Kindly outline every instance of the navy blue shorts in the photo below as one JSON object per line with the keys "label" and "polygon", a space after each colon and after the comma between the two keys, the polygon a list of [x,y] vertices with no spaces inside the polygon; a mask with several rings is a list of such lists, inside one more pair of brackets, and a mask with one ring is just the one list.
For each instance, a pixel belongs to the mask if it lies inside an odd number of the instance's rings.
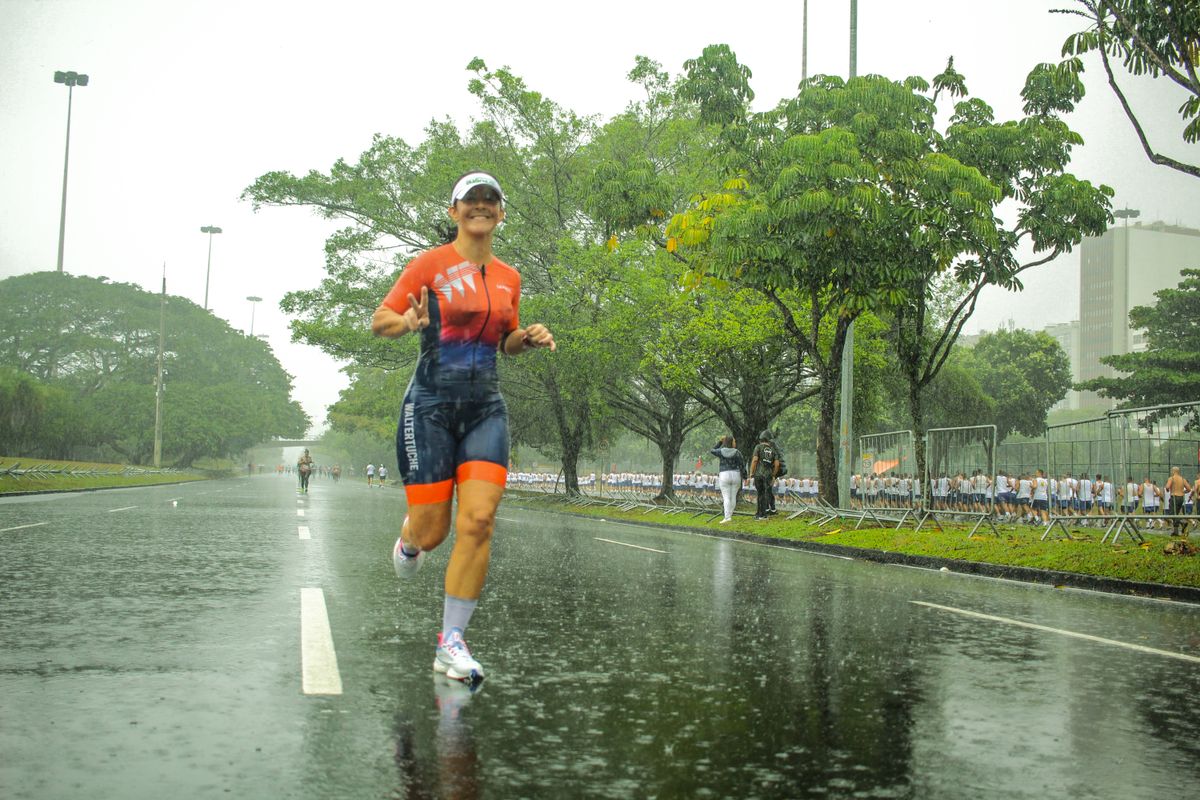
{"label": "navy blue shorts", "polygon": [[499,392],[489,386],[443,391],[411,383],[403,400],[396,438],[397,458],[409,505],[440,503],[451,499],[456,484],[473,479],[484,480],[502,487],[506,485],[509,456],[509,436],[507,407]]}

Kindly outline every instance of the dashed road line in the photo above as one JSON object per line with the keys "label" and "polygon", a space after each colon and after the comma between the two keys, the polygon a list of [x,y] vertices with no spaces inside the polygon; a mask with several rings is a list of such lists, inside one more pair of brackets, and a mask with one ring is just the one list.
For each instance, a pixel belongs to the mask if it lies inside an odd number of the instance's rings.
{"label": "dashed road line", "polygon": [[0,529],[0,533],[42,526],[49,524],[48,522],[40,522],[10,527],[11,528]]}
{"label": "dashed road line", "polygon": [[122,511],[131,510],[139,507],[135,505],[136,506],[131,506],[118,508],[114,509],[109,509],[107,513],[114,513]]}
{"label": "dashed road line", "polygon": [[1162,656],[1200,664],[1200,657],[1095,636],[1078,632],[1031,623],[1004,617],[997,616],[921,601],[909,601],[914,604],[976,618],[1070,637],[1107,645],[1120,647],[1139,652]]}
{"label": "dashed road line", "polygon": [[305,513],[304,509],[297,509],[297,517],[305,517]]}
{"label": "dashed road line", "polygon": [[302,685],[303,693],[309,695],[342,695],[342,684],[328,618],[323,590],[319,588],[306,587],[301,589],[301,641]]}
{"label": "dashed road line", "polygon": [[308,540],[311,538],[310,531],[309,527],[305,526],[298,526],[298,536],[300,540]]}
{"label": "dashed road line", "polygon": [[628,543],[596,537],[592,537],[597,541],[619,545],[646,551],[663,554],[667,554],[667,551],[659,550]]}

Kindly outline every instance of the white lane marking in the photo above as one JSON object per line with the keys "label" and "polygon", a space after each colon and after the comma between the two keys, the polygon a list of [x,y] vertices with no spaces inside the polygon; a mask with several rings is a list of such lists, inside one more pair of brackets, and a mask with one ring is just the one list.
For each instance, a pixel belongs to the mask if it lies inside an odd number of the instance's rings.
{"label": "white lane marking", "polygon": [[596,537],[592,537],[598,541],[619,545],[642,550],[652,552],[663,554],[667,554],[667,551],[660,550],[622,542]]}
{"label": "white lane marking", "polygon": [[518,520],[510,518],[501,517],[497,516],[495,519],[500,521],[511,522],[518,522]]}
{"label": "white lane marking", "polygon": [[1103,644],[1120,647],[1140,652],[1196,663],[1200,663],[1200,657],[1148,647],[1057,628],[946,606],[914,600],[910,603],[972,617],[1066,636]]}
{"label": "white lane marking", "polygon": [[27,524],[8,528],[0,529],[0,533],[41,526],[49,524],[48,522],[41,522],[37,523]]}
{"label": "white lane marking", "polygon": [[300,540],[307,540],[311,539],[309,527],[305,526],[298,526],[298,535]]}
{"label": "white lane marking", "polygon": [[323,591],[319,588],[301,588],[301,648],[303,693],[310,695],[342,695],[342,685],[332,638]]}
{"label": "white lane marking", "polygon": [[304,517],[305,513],[304,509],[297,509],[297,517]]}
{"label": "white lane marking", "polygon": [[107,513],[113,513],[123,511],[130,510],[138,508],[138,506],[127,506],[129,507],[124,507],[113,509],[109,509]]}

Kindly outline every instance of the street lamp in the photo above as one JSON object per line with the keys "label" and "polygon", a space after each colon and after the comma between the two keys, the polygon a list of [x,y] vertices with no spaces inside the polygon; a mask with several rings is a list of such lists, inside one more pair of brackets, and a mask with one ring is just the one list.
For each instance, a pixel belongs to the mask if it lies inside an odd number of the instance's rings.
{"label": "street lamp", "polygon": [[252,312],[250,330],[250,336],[254,337],[254,323],[256,304],[264,299],[257,296],[247,296],[246,300],[251,302],[252,308]]}
{"label": "street lamp", "polygon": [[68,85],[68,109],[62,197],[60,219],[60,230],[58,243],[57,270],[61,275],[63,271],[63,263],[65,236],[65,223],[69,153],[70,131],[73,90],[74,86],[88,86],[89,76],[72,71],[55,71],[53,82]]}
{"label": "street lamp", "polygon": [[165,330],[166,266],[165,261],[163,265],[162,286],[160,298],[160,331],[157,361],[157,371],[155,397],[155,421],[153,459],[153,465],[157,470],[161,465],[162,443],[162,413],[163,393]]}
{"label": "street lamp", "polygon": [[213,226],[204,226],[200,228],[200,232],[209,234],[208,257],[206,272],[206,277],[204,301],[204,310],[208,310],[209,279],[211,268],[212,234],[220,234],[224,231],[219,227]]}

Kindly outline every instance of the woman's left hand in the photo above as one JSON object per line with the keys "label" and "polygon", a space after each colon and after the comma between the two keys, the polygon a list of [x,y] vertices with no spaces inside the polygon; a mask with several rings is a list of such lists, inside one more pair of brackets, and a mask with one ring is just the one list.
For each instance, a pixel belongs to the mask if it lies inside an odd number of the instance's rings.
{"label": "woman's left hand", "polygon": [[526,327],[523,340],[526,347],[531,348],[548,348],[552,351],[556,351],[556,344],[553,336],[549,330],[542,324],[534,324]]}

